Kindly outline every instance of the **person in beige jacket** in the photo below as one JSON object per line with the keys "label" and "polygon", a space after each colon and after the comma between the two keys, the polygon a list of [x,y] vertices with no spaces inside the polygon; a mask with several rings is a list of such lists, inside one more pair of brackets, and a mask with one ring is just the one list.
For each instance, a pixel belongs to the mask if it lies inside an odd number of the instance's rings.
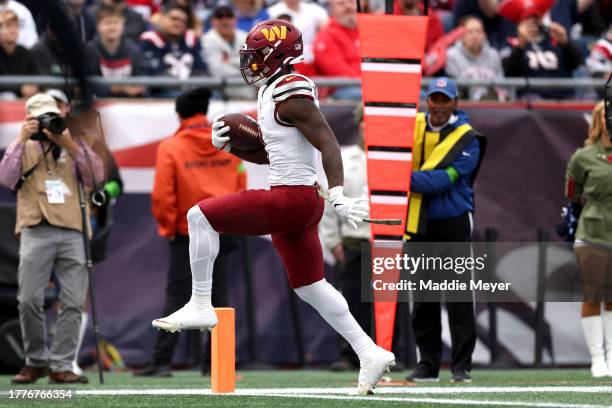
{"label": "person in beige jacket", "polygon": [[[19,315],[26,359],[25,365],[12,380],[13,384],[33,383],[50,369],[49,378],[50,383],[86,383],[88,378],[72,373],[72,363],[76,350],[82,310],[85,302],[88,282],[83,238],[77,174],[81,176],[87,198],[96,183],[104,180],[104,167],[102,159],[85,143],[79,138],[74,138],[67,128],[58,135],[41,128],[40,118],[45,115],[62,117],[55,101],[51,95],[37,94],[26,101],[27,115],[18,138],[8,147],[0,164],[0,185],[17,191],[17,211],[16,234],[20,235],[20,257],[18,273],[18,289]],[[54,270],[61,290],[59,297],[61,304],[56,327],[56,333],[50,348],[46,346],[43,306],[45,289]],[[40,140],[44,134],[47,140]]]}
{"label": "person in beige jacket", "polygon": [[[208,65],[210,75],[215,78],[240,78],[240,57],[239,52],[247,37],[247,33],[236,28],[236,17],[232,8],[227,6],[220,6],[214,9],[211,19],[212,28],[207,33],[202,36],[201,42],[203,47],[204,59]],[[256,99],[256,89],[245,84],[240,86],[227,87],[222,91],[228,98],[235,99]]]}

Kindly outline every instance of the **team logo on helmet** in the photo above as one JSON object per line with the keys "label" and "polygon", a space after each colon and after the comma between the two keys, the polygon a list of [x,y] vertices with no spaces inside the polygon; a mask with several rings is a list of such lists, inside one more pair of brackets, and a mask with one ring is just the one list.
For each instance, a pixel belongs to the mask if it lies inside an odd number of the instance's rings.
{"label": "team logo on helmet", "polygon": [[278,39],[285,40],[287,36],[287,27],[283,25],[284,26],[273,26],[270,28],[265,28],[261,29],[261,32],[268,41],[274,42]]}

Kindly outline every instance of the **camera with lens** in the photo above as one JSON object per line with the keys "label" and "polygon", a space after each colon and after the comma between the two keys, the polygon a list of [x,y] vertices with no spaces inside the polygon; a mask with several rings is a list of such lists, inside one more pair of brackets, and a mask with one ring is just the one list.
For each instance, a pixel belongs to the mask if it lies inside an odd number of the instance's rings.
{"label": "camera with lens", "polygon": [[65,130],[67,126],[65,121],[62,117],[55,113],[46,113],[37,117],[41,131],[35,134],[31,138],[32,140],[43,141],[51,141],[45,134],[42,130],[45,129],[49,130],[52,134],[61,134]]}

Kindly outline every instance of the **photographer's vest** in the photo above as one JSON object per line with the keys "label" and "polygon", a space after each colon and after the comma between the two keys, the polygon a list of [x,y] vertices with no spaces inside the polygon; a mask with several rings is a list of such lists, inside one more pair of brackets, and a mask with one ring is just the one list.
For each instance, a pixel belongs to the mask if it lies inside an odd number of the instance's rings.
{"label": "photographer's vest", "polygon": [[[413,155],[412,168],[416,171],[422,171],[448,168],[459,153],[466,148],[476,135],[469,124],[462,124],[453,129],[446,125],[441,132],[427,131],[427,120],[424,113],[418,113],[416,118],[415,131],[413,143]],[[411,192],[408,207],[408,215],[406,225],[406,232],[404,238],[409,240],[413,234],[424,234],[427,223],[427,212],[428,202],[422,193]]]}
{"label": "photographer's vest", "polygon": [[[82,231],[82,220],[79,202],[79,193],[74,160],[64,148],[56,161],[51,152],[47,153],[46,160],[41,160],[43,153],[40,142],[28,140],[25,144],[22,159],[21,174],[36,166],[35,170],[27,177],[19,189],[17,195],[17,219],[15,231],[18,235],[23,228],[38,225],[44,220],[54,226],[73,230]],[[60,204],[50,204],[47,195],[47,181],[55,181],[61,180],[64,192],[64,202]],[[86,205],[87,213],[88,228],[90,231],[89,218],[89,204]],[[45,151],[48,146],[44,145]]]}

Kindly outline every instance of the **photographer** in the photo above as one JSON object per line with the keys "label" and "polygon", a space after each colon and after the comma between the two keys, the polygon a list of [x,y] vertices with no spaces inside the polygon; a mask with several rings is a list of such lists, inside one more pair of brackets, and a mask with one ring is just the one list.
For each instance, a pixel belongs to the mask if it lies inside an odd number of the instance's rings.
{"label": "photographer", "polygon": [[[82,179],[86,194],[94,187],[94,180],[102,181],[104,177],[104,166],[102,160],[91,148],[79,139],[74,139],[67,128],[53,97],[43,94],[36,94],[26,102],[27,115],[19,136],[8,148],[0,164],[0,184],[17,191],[17,213],[16,234],[21,234],[18,291],[19,311],[26,364],[12,380],[14,384],[33,383],[50,369],[49,378],[50,383],[88,383],[87,378],[71,372],[87,285],[87,276],[82,232],[82,221],[79,208],[79,195],[78,176]],[[53,268],[61,288],[60,295],[61,308],[58,316],[56,333],[50,348],[46,346],[43,306],[43,294]]]}

